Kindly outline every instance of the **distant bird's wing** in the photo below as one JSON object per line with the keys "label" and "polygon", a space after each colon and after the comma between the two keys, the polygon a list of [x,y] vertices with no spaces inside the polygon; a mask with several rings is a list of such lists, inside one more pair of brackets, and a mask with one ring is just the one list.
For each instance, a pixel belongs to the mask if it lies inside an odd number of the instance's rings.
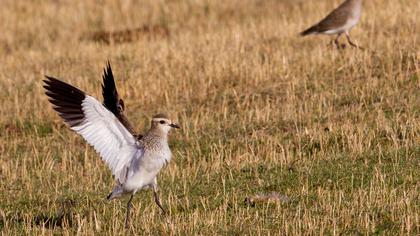
{"label": "distant bird's wing", "polygon": [[345,25],[349,17],[350,12],[348,11],[342,11],[337,9],[333,11],[326,17],[317,24],[317,31],[322,32],[324,32]]}
{"label": "distant bird's wing", "polygon": [[144,149],[136,140],[136,139],[118,119],[115,115],[104,107],[99,101],[80,90],[66,83],[51,77],[46,76],[45,84],[46,94],[53,105],[53,107],[69,126],[74,131],[81,135],[100,155],[103,161],[108,165],[117,181],[123,185],[131,169],[133,169],[133,163],[138,163],[144,153]]}
{"label": "distant bird's wing", "polygon": [[123,100],[119,96],[116,87],[111,67],[109,61],[107,65],[108,66],[104,69],[102,89],[103,99],[103,105],[117,117],[120,122],[124,125],[131,134],[136,135],[134,128],[127,118],[124,113],[125,108]]}
{"label": "distant bird's wing", "polygon": [[339,7],[333,10],[332,12],[319,22],[299,34],[303,36],[315,33],[322,33],[339,27],[346,24],[347,21],[349,16],[350,12],[342,9],[341,10],[342,6],[339,6]]}

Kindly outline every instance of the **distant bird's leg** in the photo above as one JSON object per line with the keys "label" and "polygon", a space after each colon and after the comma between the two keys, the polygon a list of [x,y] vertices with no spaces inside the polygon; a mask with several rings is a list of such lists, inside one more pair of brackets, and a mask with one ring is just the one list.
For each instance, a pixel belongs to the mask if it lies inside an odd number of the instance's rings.
{"label": "distant bird's leg", "polygon": [[360,49],[364,49],[351,41],[349,32],[348,31],[344,34],[346,34],[346,37],[349,44],[354,47]]}
{"label": "distant bird's leg", "polygon": [[338,33],[337,37],[335,38],[334,42],[338,50],[339,49],[340,49],[339,39],[342,33]]}
{"label": "distant bird's leg", "polygon": [[132,194],[127,204],[126,216],[125,223],[125,228],[128,228],[129,222],[129,214],[132,204],[131,206],[131,202],[134,196],[134,194]]}
{"label": "distant bird's leg", "polygon": [[153,185],[153,189],[154,199],[159,208],[161,209],[164,215],[166,215],[166,212],[162,205],[161,205],[159,197],[157,190],[157,185]]}
{"label": "distant bird's leg", "polygon": [[329,46],[334,47],[335,41],[334,43],[335,39],[332,38],[327,45],[327,47],[331,47]]}

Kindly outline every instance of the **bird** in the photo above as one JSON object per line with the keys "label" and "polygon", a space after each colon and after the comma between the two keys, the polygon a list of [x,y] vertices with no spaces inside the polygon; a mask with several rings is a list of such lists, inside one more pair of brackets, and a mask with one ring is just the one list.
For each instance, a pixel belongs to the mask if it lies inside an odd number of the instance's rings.
{"label": "bird", "polygon": [[125,228],[129,227],[130,210],[134,196],[139,190],[152,188],[155,202],[165,216],[167,214],[159,199],[157,177],[160,170],[170,162],[172,154],[168,144],[168,134],[171,129],[180,129],[179,125],[171,121],[163,112],[152,116],[150,129],[141,135],[136,134],[135,130],[124,114],[125,108],[123,100],[119,98],[110,63],[108,62],[103,75],[102,93],[104,98],[103,103],[75,87],[56,78],[46,75],[44,80],[45,93],[53,108],[69,127],[73,131],[82,136],[96,151],[110,169],[115,179],[115,186],[107,197],[108,200],[120,198],[126,195],[130,195],[127,205],[125,220]]}
{"label": "bird", "polygon": [[332,35],[336,34],[338,36],[330,42],[335,44],[337,48],[340,48],[339,41],[340,36],[345,33],[348,42],[351,46],[362,49],[361,47],[351,41],[350,36],[350,32],[353,27],[358,23],[360,19],[362,6],[361,7],[362,0],[346,0],[340,5],[331,12],[323,19],[319,22],[300,33],[301,36],[305,36],[313,34],[323,34]]}

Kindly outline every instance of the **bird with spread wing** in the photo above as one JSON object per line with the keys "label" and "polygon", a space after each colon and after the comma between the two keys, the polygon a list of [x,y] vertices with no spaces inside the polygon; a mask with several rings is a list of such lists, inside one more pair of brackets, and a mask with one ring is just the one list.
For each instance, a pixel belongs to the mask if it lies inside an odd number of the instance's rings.
{"label": "bird with spread wing", "polygon": [[111,67],[109,62],[104,70],[102,89],[104,100],[102,105],[98,100],[73,86],[50,76],[46,76],[44,88],[53,108],[71,129],[83,137],[93,147],[110,169],[116,181],[114,188],[107,198],[111,200],[126,195],[131,195],[127,205],[125,225],[129,226],[129,214],[133,197],[137,191],[147,188],[153,188],[155,202],[165,214],[165,210],[160,202],[158,194],[157,176],[159,172],[171,159],[171,151],[168,144],[168,132],[173,128],[180,128],[177,124],[172,122],[165,114],[158,114],[153,116],[150,129],[142,135],[138,135],[124,113],[125,108],[123,100],[118,95]]}

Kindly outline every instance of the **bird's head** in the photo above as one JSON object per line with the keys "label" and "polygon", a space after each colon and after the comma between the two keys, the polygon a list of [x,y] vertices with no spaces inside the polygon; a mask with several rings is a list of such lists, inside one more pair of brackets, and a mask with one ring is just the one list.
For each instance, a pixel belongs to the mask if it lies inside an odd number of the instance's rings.
{"label": "bird's head", "polygon": [[180,129],[180,127],[178,124],[174,123],[164,114],[158,114],[154,116],[153,117],[151,123],[151,128],[166,134],[173,128]]}

